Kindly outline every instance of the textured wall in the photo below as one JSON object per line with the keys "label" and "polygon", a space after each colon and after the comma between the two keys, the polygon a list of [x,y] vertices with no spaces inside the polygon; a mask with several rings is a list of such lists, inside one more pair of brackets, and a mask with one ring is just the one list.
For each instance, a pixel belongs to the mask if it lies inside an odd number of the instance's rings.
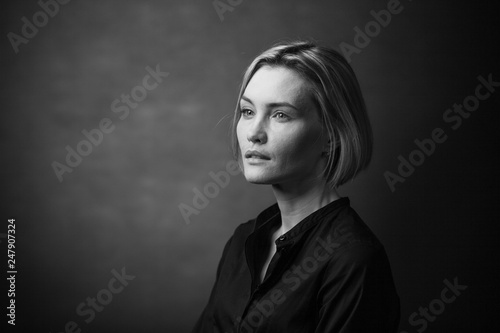
{"label": "textured wall", "polygon": [[[231,10],[218,14],[211,0],[163,1],[69,1],[45,20],[37,1],[8,1],[1,4],[1,148],[2,164],[1,253],[6,253],[7,218],[16,218],[16,327],[43,332],[62,332],[74,322],[83,332],[188,332],[208,298],[223,245],[238,224],[246,221],[274,202],[270,188],[246,184],[241,175],[230,175],[228,186],[206,188],[213,194],[186,223],[178,207],[183,203],[192,207],[195,193],[213,181],[210,175],[232,166],[227,133],[242,72],[256,54],[281,39],[310,38],[338,48],[342,41],[355,46],[355,26],[362,30],[373,18],[369,11],[386,9],[389,1],[232,1]],[[372,36],[352,55],[352,63],[364,92],[375,133],[375,155],[371,168],[341,190],[386,246],[402,301],[401,331],[468,332],[488,328],[497,310],[499,268],[495,256],[498,234],[493,227],[498,221],[498,90],[491,93],[458,125],[458,119],[443,120],[446,110],[475,92],[479,75],[500,82],[496,21],[499,11],[472,3],[466,6],[452,1],[401,1],[387,26],[371,31]],[[407,159],[417,147],[413,140],[430,138],[435,128],[441,128],[447,137],[403,183],[397,182],[392,192],[383,175],[387,171],[398,173],[399,155]],[[458,283],[469,287],[442,310],[439,301],[445,278],[452,282],[456,276]],[[430,304],[437,316],[418,314],[411,324],[409,316]],[[67,146],[88,155],[80,159],[74,156],[66,163]],[[37,32],[22,27],[35,18],[39,25]],[[86,129],[98,144],[84,144]],[[97,297],[104,306],[88,303]],[[155,69],[168,74],[150,76]],[[7,259],[2,254],[2,277]],[[59,178],[53,169],[58,161]]]}

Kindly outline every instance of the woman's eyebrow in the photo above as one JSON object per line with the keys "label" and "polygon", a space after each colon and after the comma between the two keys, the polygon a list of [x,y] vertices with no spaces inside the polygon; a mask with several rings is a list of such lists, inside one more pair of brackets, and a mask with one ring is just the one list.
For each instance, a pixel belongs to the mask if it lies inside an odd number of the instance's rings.
{"label": "woman's eyebrow", "polygon": [[251,99],[243,95],[241,98],[241,100],[243,100],[253,105],[253,103]]}
{"label": "woman's eyebrow", "polygon": [[[280,107],[284,106],[292,108],[298,111],[299,111],[299,109],[293,105],[287,102],[272,102],[274,103],[269,103],[268,102],[267,107],[272,108]],[[253,105],[253,104],[252,100],[247,97],[243,95],[241,98],[243,100],[248,102]]]}

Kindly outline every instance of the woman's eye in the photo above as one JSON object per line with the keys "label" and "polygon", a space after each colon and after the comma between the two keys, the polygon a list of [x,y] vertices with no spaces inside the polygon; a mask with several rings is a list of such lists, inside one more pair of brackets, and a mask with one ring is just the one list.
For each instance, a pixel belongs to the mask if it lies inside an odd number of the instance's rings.
{"label": "woman's eye", "polygon": [[274,115],[277,119],[282,120],[288,120],[290,117],[284,113],[279,111],[280,112],[276,112]]}
{"label": "woman's eye", "polygon": [[240,109],[240,112],[242,116],[246,117],[251,116],[253,112],[251,111],[253,110],[247,109]]}

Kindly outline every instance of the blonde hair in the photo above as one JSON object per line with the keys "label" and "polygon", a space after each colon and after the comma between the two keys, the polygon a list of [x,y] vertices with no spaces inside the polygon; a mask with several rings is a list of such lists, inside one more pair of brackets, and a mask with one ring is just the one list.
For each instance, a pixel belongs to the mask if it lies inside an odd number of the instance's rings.
{"label": "blonde hair", "polygon": [[264,66],[283,67],[290,69],[298,73],[310,83],[313,99],[320,111],[320,116],[327,132],[330,143],[324,175],[328,184],[333,187],[339,186],[354,178],[361,171],[367,167],[371,159],[373,142],[372,130],[359,84],[352,68],[340,53],[332,49],[320,46],[308,41],[296,41],[294,42],[284,42],[276,45],[265,51],[255,58],[247,69],[243,77],[231,131],[233,152],[235,159],[239,161],[241,157],[236,131],[236,127],[241,115],[239,111],[239,102],[249,82],[258,69]]}

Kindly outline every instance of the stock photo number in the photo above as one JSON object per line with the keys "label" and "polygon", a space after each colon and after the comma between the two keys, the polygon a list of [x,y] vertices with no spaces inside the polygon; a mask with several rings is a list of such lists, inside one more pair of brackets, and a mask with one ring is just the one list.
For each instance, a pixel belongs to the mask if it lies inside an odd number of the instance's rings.
{"label": "stock photo number", "polygon": [[15,219],[8,219],[7,242],[7,272],[8,290],[7,295],[9,300],[8,302],[7,311],[8,323],[11,325],[15,325],[16,311],[15,297],[16,285],[16,273],[17,275],[15,256]]}

